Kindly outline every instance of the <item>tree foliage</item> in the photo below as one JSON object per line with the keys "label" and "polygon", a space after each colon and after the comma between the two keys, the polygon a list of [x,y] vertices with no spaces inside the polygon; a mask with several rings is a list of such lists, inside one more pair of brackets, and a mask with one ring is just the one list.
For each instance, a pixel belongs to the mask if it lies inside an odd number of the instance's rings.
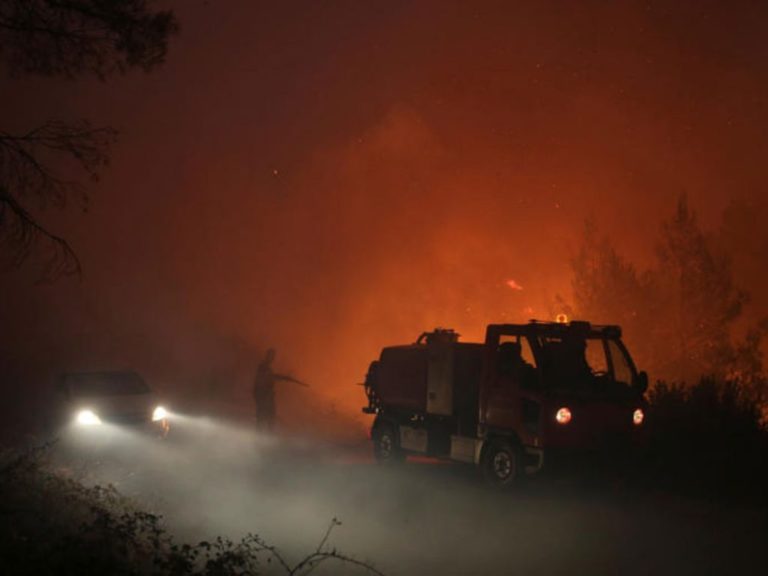
{"label": "tree foliage", "polygon": [[0,50],[14,72],[75,77],[84,73],[91,73],[103,79],[115,72],[124,73],[133,67],[148,71],[163,62],[167,51],[169,36],[178,29],[172,11],[152,11],[146,0],[1,0],[0,5]]}
{"label": "tree foliage", "polygon": [[766,425],[765,400],[754,387],[743,386],[741,382],[704,378],[686,386],[660,383],[650,391],[647,448],[639,476],[649,483],[654,489],[677,488],[689,495],[694,494],[741,499],[752,505],[765,505],[768,494],[765,489],[768,478],[768,463],[764,456],[768,447],[768,429]]}
{"label": "tree foliage", "polygon": [[704,373],[722,374],[734,354],[734,349],[730,336],[730,328],[741,313],[747,295],[735,286],[729,257],[715,252],[698,224],[695,213],[690,210],[685,197],[680,197],[673,217],[663,224],[661,240],[658,246],[658,267],[656,271],[658,289],[663,296],[665,322],[660,324],[662,341],[672,343],[677,352],[677,359],[673,361],[679,377],[694,377],[704,369]]}
{"label": "tree foliage", "polygon": [[584,228],[580,247],[571,262],[572,272],[573,307],[565,307],[571,317],[584,318],[596,323],[620,324],[632,345],[636,359],[642,359],[644,368],[654,363],[655,348],[650,339],[636,337],[646,330],[645,321],[658,307],[652,274],[648,271],[640,271],[618,252],[609,238],[601,234],[593,221],[587,221]]}
{"label": "tree foliage", "polygon": [[[61,76],[72,79],[88,74],[103,80],[115,73],[124,73],[133,68],[149,71],[164,61],[171,35],[177,31],[178,26],[172,11],[153,10],[146,0],[0,0],[0,58],[4,59],[13,74],[34,74],[46,76]],[[46,122],[23,133],[12,133],[0,130],[0,246],[11,263],[19,266],[39,248],[47,254],[43,277],[50,280],[65,275],[81,273],[81,267],[76,255],[66,240],[45,228],[35,216],[35,211],[51,206],[63,209],[71,199],[85,207],[87,200],[86,189],[80,179],[61,176],[62,165],[69,163],[81,176],[94,181],[109,161],[109,147],[117,134],[110,128],[94,127],[86,121],[70,122],[57,120]]]}
{"label": "tree foliage", "polygon": [[642,276],[631,263],[621,257],[607,237],[601,237],[594,222],[588,221],[585,226],[582,243],[576,256],[572,262],[573,276],[574,305],[584,316],[600,321],[631,323],[643,311],[639,308],[644,302],[643,295],[647,290],[647,279]]}
{"label": "tree foliage", "polygon": [[10,248],[10,256],[14,264],[20,265],[44,239],[43,248],[47,254],[44,278],[54,278],[64,275],[81,273],[79,261],[67,242],[41,226],[25,206],[31,203],[39,209],[50,205],[63,208],[73,196],[84,206],[88,199],[81,182],[60,178],[46,160],[52,156],[65,155],[72,158],[91,179],[96,179],[100,170],[108,161],[108,147],[115,134],[110,128],[93,128],[86,122],[72,124],[50,121],[24,134],[16,135],[0,132],[0,239],[0,243]]}
{"label": "tree foliage", "polygon": [[740,317],[747,296],[735,283],[729,255],[715,248],[711,239],[702,230],[685,197],[680,197],[672,216],[663,222],[657,243],[655,263],[646,270],[640,271],[618,253],[607,236],[600,238],[594,226],[587,225],[579,251],[572,262],[574,306],[578,315],[599,321],[621,324],[640,364],[660,378],[691,382],[705,374],[753,379],[762,372],[759,348],[763,331],[760,326],[754,327],[743,342],[735,342],[732,333],[733,324]]}

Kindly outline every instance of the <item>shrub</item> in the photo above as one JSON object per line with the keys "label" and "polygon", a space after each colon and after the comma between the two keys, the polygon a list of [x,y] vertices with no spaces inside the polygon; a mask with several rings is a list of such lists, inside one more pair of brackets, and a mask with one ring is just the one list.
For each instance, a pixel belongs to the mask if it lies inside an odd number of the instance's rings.
{"label": "shrub", "polygon": [[333,519],[317,548],[296,564],[289,564],[276,548],[268,544],[257,535],[249,534],[237,542],[222,537],[193,544],[178,544],[164,529],[159,516],[142,510],[111,486],[88,487],[47,468],[42,461],[46,448],[22,454],[5,454],[0,462],[0,573],[19,575],[54,575],[107,574],[119,576],[147,575],[158,576],[243,576],[271,571],[292,576],[309,573],[320,564],[332,560],[354,565],[367,572],[381,574],[372,565],[345,555],[327,546],[332,530],[341,523]]}
{"label": "shrub", "polygon": [[659,486],[684,488],[693,493],[752,498],[758,496],[764,499],[768,468],[765,456],[768,452],[768,434],[763,421],[763,402],[754,389],[735,382],[704,378],[693,386],[659,383],[649,393],[650,409],[648,423],[647,469],[652,476],[652,481]]}

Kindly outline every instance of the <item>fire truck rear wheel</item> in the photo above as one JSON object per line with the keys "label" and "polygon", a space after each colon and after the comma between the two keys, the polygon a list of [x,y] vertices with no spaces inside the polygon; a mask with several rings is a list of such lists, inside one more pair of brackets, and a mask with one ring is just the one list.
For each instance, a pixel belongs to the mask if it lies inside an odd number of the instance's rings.
{"label": "fire truck rear wheel", "polygon": [[485,479],[492,485],[500,487],[506,487],[520,482],[524,474],[524,467],[522,453],[519,446],[514,441],[500,440],[494,440],[488,445],[483,458],[482,469]]}
{"label": "fire truck rear wheel", "polygon": [[383,463],[394,463],[404,461],[404,455],[400,449],[397,437],[394,430],[394,427],[388,424],[384,424],[376,427],[373,433],[374,455],[377,461]]}

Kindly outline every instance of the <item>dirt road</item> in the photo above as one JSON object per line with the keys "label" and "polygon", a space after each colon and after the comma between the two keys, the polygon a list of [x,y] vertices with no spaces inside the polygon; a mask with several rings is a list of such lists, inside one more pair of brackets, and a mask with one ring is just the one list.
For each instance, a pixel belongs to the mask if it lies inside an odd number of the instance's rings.
{"label": "dirt road", "polygon": [[[122,431],[110,440],[110,450],[92,454],[79,470],[89,482],[111,482],[145,506],[162,514],[170,530],[181,539],[196,540],[222,535],[237,539],[249,532],[257,533],[295,559],[314,548],[334,516],[343,522],[332,534],[331,545],[348,554],[370,561],[387,574],[517,574],[526,575],[581,574],[734,574],[752,572],[768,563],[768,524],[766,511],[628,490],[609,483],[586,487],[570,481],[536,480],[523,490],[501,492],[484,487],[470,468],[427,462],[411,463],[395,468],[383,468],[370,460],[365,442],[340,447],[310,439],[278,439],[257,435],[249,429],[189,417],[175,424],[175,434],[163,443]],[[336,566],[327,573],[358,573]]]}

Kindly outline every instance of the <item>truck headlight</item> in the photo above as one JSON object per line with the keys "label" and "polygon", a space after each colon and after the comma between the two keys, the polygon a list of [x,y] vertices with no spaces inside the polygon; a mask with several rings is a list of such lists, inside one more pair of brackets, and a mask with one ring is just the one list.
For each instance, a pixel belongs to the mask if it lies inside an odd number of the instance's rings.
{"label": "truck headlight", "polygon": [[562,407],[558,409],[555,415],[555,418],[558,423],[562,425],[568,424],[572,420],[572,415],[571,410],[567,407]]}
{"label": "truck headlight", "polygon": [[157,406],[153,412],[152,419],[154,421],[158,421],[167,418],[168,414],[166,409],[161,406]]}
{"label": "truck headlight", "polygon": [[76,417],[76,422],[80,425],[89,426],[101,424],[101,419],[91,410],[86,409],[79,412]]}

